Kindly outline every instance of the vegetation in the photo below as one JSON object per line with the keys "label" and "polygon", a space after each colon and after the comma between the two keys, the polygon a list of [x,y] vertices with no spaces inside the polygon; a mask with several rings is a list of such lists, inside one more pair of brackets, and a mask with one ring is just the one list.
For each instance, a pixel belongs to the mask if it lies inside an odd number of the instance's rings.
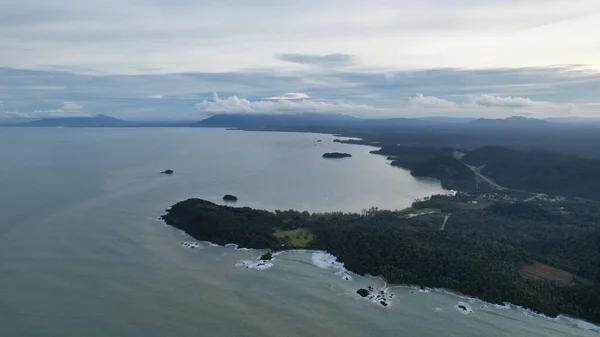
{"label": "vegetation", "polygon": [[323,154],[322,158],[334,159],[338,159],[352,157],[352,155],[347,153],[331,152],[333,153],[327,153]]}
{"label": "vegetation", "polygon": [[476,166],[483,166],[482,173],[491,178],[498,184],[511,188],[564,196],[580,197],[600,200],[600,161],[596,160],[578,158],[551,152],[539,151],[521,152],[505,148],[495,147],[484,147],[469,152],[461,159],[466,163]]}
{"label": "vegetation", "polygon": [[[297,247],[325,250],[335,255],[351,270],[360,274],[383,275],[389,282],[448,288],[496,303],[509,302],[527,307],[551,315],[568,314],[600,323],[600,219],[599,204],[581,200],[513,202],[502,201],[505,196],[496,195],[497,201],[471,203],[484,197],[460,192],[456,197],[444,196],[434,197],[414,204],[413,209],[437,209],[438,213],[407,218],[405,212],[372,209],[357,213],[335,213],[311,214],[307,212],[287,211],[270,212],[248,208],[236,208],[218,205],[199,199],[190,199],[174,205],[164,217],[165,221],[198,239],[223,244],[234,242],[244,247],[279,250]],[[572,284],[545,279],[543,273],[525,273],[523,268],[538,263],[553,267],[551,274],[574,275]],[[451,214],[444,231],[440,230],[444,214]]]}
{"label": "vegetation", "polygon": [[271,252],[268,252],[264,254],[260,257],[261,262],[262,261],[270,261],[273,257],[273,256]]}
{"label": "vegetation", "polygon": [[308,247],[310,243],[314,238],[314,234],[310,230],[305,228],[301,228],[290,230],[284,230],[277,228],[272,235],[279,239],[283,240],[286,247],[293,248],[304,248]]}
{"label": "vegetation", "polygon": [[239,199],[237,197],[229,194],[228,194],[223,197],[223,199],[224,201],[229,202],[235,202]]}

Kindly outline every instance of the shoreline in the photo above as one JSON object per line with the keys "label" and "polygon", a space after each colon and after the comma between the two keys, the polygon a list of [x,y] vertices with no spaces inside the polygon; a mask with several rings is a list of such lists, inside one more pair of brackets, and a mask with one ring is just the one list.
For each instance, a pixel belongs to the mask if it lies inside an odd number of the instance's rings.
{"label": "shoreline", "polygon": [[[563,320],[581,329],[600,333],[600,325],[593,322],[566,314],[559,314],[553,317],[526,307],[521,306],[508,302],[504,302],[501,304],[489,302],[472,295],[465,294],[449,288],[432,288],[414,284],[406,284],[390,283],[386,278],[381,275],[378,276],[357,274],[351,270],[346,269],[343,263],[338,261],[336,256],[324,250],[308,249],[286,249],[273,252],[273,257],[280,255],[286,252],[319,253],[324,253],[330,255],[335,258],[336,262],[341,263],[341,271],[347,273],[360,277],[373,277],[381,281],[384,285],[383,289],[388,290],[393,290],[394,288],[413,289],[438,292],[443,292],[461,299],[474,300],[493,306],[498,309],[517,309],[524,313],[532,314],[538,317],[554,321]],[[272,251],[267,248],[246,248],[234,243],[229,243],[222,245],[217,244],[209,241],[197,239],[186,232],[169,224],[161,216],[159,219],[166,224],[174,228],[184,235],[197,241],[209,245],[210,247],[231,248],[237,251],[246,252],[259,251]],[[321,267],[314,265],[318,268],[322,268]]]}
{"label": "shoreline", "polygon": [[541,318],[544,318],[549,320],[558,321],[562,319],[569,323],[577,326],[578,328],[586,330],[600,333],[600,325],[593,322],[566,314],[559,314],[553,317],[526,307],[521,306],[508,302],[504,302],[501,304],[489,302],[476,297],[447,288],[431,288],[413,284],[398,284],[390,283],[381,275],[375,277],[384,283],[385,289],[404,288],[415,289],[439,292],[443,292],[464,299],[479,301],[493,306],[498,309],[501,307],[507,309],[517,309],[525,313],[529,313]]}

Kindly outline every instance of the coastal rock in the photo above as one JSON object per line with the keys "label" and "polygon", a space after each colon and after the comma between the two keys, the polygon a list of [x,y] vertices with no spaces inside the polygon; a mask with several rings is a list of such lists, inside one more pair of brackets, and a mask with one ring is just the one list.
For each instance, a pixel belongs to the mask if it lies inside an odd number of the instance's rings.
{"label": "coastal rock", "polygon": [[169,169],[166,170],[161,172],[161,174],[171,175],[175,172],[173,170]]}
{"label": "coastal rock", "polygon": [[370,292],[366,289],[360,288],[362,289],[357,290],[357,294],[364,298],[368,296]]}
{"label": "coastal rock", "polygon": [[224,201],[229,202],[234,202],[238,201],[238,198],[237,197],[233,195],[228,194],[223,197],[223,199]]}
{"label": "coastal rock", "polygon": [[182,242],[182,244],[184,247],[192,249],[201,248],[201,246],[198,242],[190,241],[185,241],[187,242]]}
{"label": "coastal rock", "polygon": [[273,262],[258,260],[253,261],[249,260],[244,260],[237,263],[235,267],[243,267],[249,269],[253,269],[263,271],[268,269],[274,266]]}
{"label": "coastal rock", "polygon": [[384,289],[377,289],[369,285],[366,289],[364,288],[359,289],[356,293],[363,298],[365,298],[384,307],[388,307],[392,298],[393,298],[393,294],[389,293]]}
{"label": "coastal rock", "polygon": [[262,261],[268,261],[272,260],[273,256],[271,252],[268,252],[264,254],[260,257],[261,262]]}
{"label": "coastal rock", "polygon": [[333,153],[326,153],[322,156],[323,158],[334,159],[338,159],[352,157],[352,155],[347,153],[331,152]]}

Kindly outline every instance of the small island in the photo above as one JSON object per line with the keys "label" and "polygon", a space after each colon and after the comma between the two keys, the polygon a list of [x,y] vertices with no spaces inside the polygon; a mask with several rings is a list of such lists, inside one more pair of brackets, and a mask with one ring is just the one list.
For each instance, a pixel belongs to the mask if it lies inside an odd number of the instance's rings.
{"label": "small island", "polygon": [[175,172],[173,170],[169,169],[166,170],[161,172],[161,174],[171,175]]}
{"label": "small island", "polygon": [[347,153],[333,152],[331,153],[326,153],[321,157],[328,159],[336,159],[347,158],[352,157],[352,155]]}
{"label": "small island", "polygon": [[238,198],[236,196],[228,194],[226,194],[223,198],[224,201],[229,202],[237,202],[238,200]]}

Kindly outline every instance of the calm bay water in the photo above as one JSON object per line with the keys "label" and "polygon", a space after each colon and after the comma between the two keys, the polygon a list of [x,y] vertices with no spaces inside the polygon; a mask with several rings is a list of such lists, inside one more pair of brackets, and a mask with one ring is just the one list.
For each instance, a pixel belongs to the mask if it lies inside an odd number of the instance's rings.
{"label": "calm bay water", "polygon": [[[405,171],[386,165],[385,158],[368,154],[371,148],[333,143],[333,136],[312,134],[247,132],[206,129],[0,129],[0,336],[437,336],[598,336],[563,320],[549,320],[514,309],[503,309],[441,292],[418,293],[404,287],[390,290],[395,296],[388,309],[360,298],[354,292],[363,285],[384,286],[377,278],[353,276],[351,281],[342,280],[337,269],[318,268],[314,252],[287,252],[276,257],[270,270],[255,270],[235,265],[260,256],[260,252],[201,244],[199,249],[187,249],[180,244],[190,239],[156,219],[171,204],[190,197],[201,197],[217,202],[227,192],[241,197],[238,205],[270,209],[305,209],[311,211],[356,211],[373,206],[401,210],[415,199],[443,191],[435,180],[416,180]],[[332,151],[349,152],[355,157],[342,160],[322,160],[321,154]],[[454,308],[461,301],[475,310],[467,316]],[[168,167],[176,171],[172,177],[157,174]]]}

